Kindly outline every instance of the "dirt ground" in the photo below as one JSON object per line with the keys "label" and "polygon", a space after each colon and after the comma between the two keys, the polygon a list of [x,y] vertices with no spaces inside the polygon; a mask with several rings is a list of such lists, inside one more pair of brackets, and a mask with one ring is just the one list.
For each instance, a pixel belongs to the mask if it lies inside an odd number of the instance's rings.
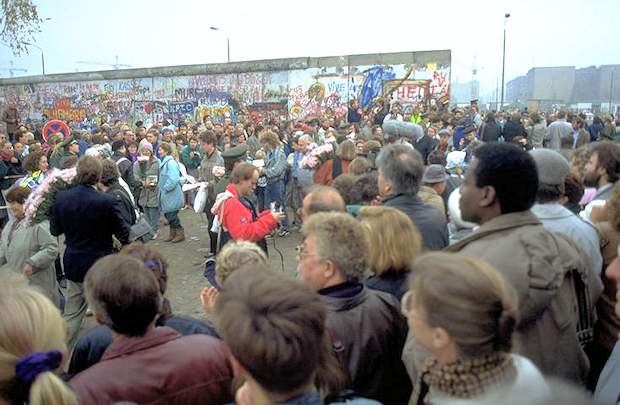
{"label": "dirt ground", "polygon": [[[163,228],[158,239],[148,243],[162,253],[169,263],[168,272],[169,276],[167,296],[171,303],[172,309],[175,313],[198,317],[202,316],[202,311],[198,297],[201,289],[209,284],[203,275],[203,265],[205,261],[204,255],[209,251],[209,237],[206,217],[189,210],[181,210],[179,217],[186,231],[186,241],[175,244],[161,241],[162,235],[168,232],[167,228]],[[284,271],[293,275],[296,269],[295,248],[300,242],[301,238],[299,232],[293,232],[285,238],[276,237],[268,240],[268,247],[272,268],[280,272],[284,266]],[[273,246],[274,241],[277,249],[281,251],[284,259],[283,266],[280,256]]]}

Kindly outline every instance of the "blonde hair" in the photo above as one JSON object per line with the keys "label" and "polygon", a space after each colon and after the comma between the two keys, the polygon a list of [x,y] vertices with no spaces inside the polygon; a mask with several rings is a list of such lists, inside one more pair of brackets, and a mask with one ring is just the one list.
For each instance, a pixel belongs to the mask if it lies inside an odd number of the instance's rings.
{"label": "blonde hair", "polygon": [[374,274],[381,275],[387,272],[398,273],[403,270],[410,269],[413,261],[422,251],[422,240],[419,231],[406,214],[392,207],[380,206],[366,206],[359,209],[358,216],[365,228],[370,242],[369,251],[369,265]]}
{"label": "blonde hair", "polygon": [[241,240],[236,241],[232,240],[226,244],[218,255],[215,269],[217,282],[221,286],[231,273],[240,268],[247,265],[257,266],[260,265],[270,265],[267,257],[262,249],[254,243]]}
{"label": "blonde hair", "polygon": [[412,270],[413,276],[410,280],[410,292],[415,306],[424,310],[429,326],[442,328],[451,336],[460,354],[466,357],[477,357],[493,352],[510,352],[512,345],[512,335],[515,328],[517,316],[517,295],[514,289],[497,270],[484,261],[452,253],[434,252],[422,255],[415,262]]}
{"label": "blonde hair", "polygon": [[63,357],[60,369],[67,356],[66,337],[66,327],[58,308],[41,293],[31,288],[27,287],[23,281],[2,279],[0,290],[0,402],[5,400],[11,403],[28,403],[32,405],[61,405],[66,404],[77,405],[77,400],[74,394],[54,371],[40,372],[29,386],[16,377],[16,364],[24,357],[33,353],[57,350],[61,352]]}

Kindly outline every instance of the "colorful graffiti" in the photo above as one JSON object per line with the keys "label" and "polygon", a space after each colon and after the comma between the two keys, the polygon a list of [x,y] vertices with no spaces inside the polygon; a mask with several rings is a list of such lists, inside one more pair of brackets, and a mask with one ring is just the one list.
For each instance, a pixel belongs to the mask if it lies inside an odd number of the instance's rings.
{"label": "colorful graffiti", "polygon": [[217,122],[229,117],[235,120],[239,114],[250,114],[255,117],[280,116],[296,119],[327,114],[344,117],[350,100],[357,99],[362,108],[370,108],[377,99],[390,93],[394,99],[406,105],[432,104],[449,98],[450,87],[449,62],[443,64],[429,63],[425,65],[405,64],[322,67],[284,71],[164,77],[153,77],[113,80],[49,83],[0,86],[0,101],[11,100],[16,102],[23,117],[36,121],[46,118],[68,121],[91,121],[106,113],[112,118],[132,122],[138,121],[155,122],[165,118],[190,123],[199,122],[207,115]]}
{"label": "colorful graffiti", "polygon": [[294,72],[289,75],[290,90],[288,99],[290,116],[295,119],[328,114],[343,116],[347,113],[347,107],[350,100],[357,100],[362,108],[369,109],[377,99],[389,93],[393,99],[404,105],[435,104],[441,100],[449,99],[449,65],[438,65],[434,63],[420,66],[413,64],[360,66],[346,67],[337,73],[335,68],[320,68]]}
{"label": "colorful graffiti", "polygon": [[43,114],[51,120],[72,121],[83,121],[86,117],[86,110],[83,108],[72,108],[72,100],[69,98],[65,98],[56,100],[53,108],[43,108]]}

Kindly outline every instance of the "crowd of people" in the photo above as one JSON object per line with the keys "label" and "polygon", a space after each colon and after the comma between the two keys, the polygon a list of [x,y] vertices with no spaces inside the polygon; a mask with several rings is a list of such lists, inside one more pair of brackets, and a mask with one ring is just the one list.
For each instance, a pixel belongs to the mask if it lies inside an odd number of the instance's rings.
{"label": "crowd of people", "polygon": [[[9,103],[1,115],[7,130],[0,134],[0,187],[5,204],[0,255],[0,403],[65,404],[159,403],[164,404],[406,404],[585,403],[620,404],[620,304],[617,297],[620,281],[620,121],[611,116],[588,118],[571,112],[479,112],[477,105],[455,109],[402,106],[386,97],[364,110],[353,100],[344,118],[327,114],[298,120],[240,112],[221,120],[208,116],[194,125],[166,120],[149,126],[101,117],[98,123],[71,123],[71,137],[55,133],[45,139],[34,124],[20,125],[20,113]],[[202,319],[175,313],[166,295],[171,263],[149,241],[157,239],[182,246],[186,235],[178,213],[187,207],[207,216],[213,276],[196,295],[205,313]],[[289,237],[293,231],[301,234],[295,269],[282,273],[269,268],[267,239]],[[98,326],[82,332],[83,320],[89,308]],[[63,189],[54,189],[53,179],[65,179]],[[159,236],[164,225],[170,233]]]}

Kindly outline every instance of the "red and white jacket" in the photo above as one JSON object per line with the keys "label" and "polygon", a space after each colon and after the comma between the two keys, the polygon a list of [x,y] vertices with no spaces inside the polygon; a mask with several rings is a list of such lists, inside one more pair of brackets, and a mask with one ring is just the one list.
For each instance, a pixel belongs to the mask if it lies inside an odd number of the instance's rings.
{"label": "red and white jacket", "polygon": [[253,242],[258,242],[263,239],[273,230],[277,228],[278,223],[269,210],[262,211],[255,220],[253,214],[250,209],[243,204],[239,199],[239,195],[236,188],[233,184],[229,184],[226,189],[230,193],[235,197],[227,199],[222,205],[218,213],[220,219],[220,223],[224,226],[224,230],[228,232],[231,238],[235,240],[245,240]]}

